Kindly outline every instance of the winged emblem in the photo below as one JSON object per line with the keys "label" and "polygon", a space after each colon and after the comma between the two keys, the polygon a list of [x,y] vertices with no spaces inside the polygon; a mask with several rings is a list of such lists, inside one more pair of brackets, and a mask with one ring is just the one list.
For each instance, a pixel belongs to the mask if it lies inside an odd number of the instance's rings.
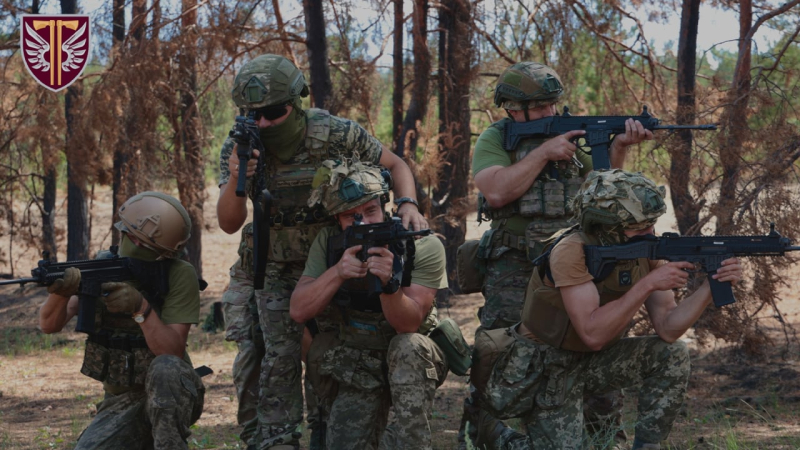
{"label": "winged emblem", "polygon": [[34,40],[26,39],[26,44],[27,48],[25,49],[26,59],[32,68],[46,72],[50,71],[50,62],[44,57],[50,50],[50,44],[38,34],[26,23],[27,37],[32,37]]}
{"label": "winged emblem", "polygon": [[62,70],[69,72],[70,70],[81,69],[85,60],[87,40],[85,36],[87,28],[87,23],[84,23],[82,27],[70,37],[67,41],[63,43],[61,49],[67,55],[67,59],[62,62]]}

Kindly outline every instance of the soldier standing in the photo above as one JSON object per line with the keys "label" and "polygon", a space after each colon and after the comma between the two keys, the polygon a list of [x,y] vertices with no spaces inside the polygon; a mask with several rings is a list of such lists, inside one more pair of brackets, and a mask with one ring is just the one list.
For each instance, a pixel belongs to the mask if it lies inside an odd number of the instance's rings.
{"label": "soldier standing", "polygon": [[[384,206],[388,198],[388,186],[379,168],[359,163],[345,164],[330,162],[325,165],[327,176],[320,179],[320,185],[312,196],[312,203],[318,201],[336,218],[337,225],[322,230],[313,243],[303,273],[291,298],[291,315],[299,324],[323,315],[337,326],[337,331],[316,335],[308,353],[308,373],[327,412],[327,448],[331,450],[346,449],[432,449],[430,421],[435,391],[446,377],[447,367],[443,350],[427,336],[438,323],[433,300],[438,290],[447,287],[444,247],[437,237],[427,236],[415,241],[409,237],[399,248],[394,245],[368,248],[366,262],[359,258],[362,245],[349,246],[341,240],[341,249],[335,244],[337,236],[357,221],[364,225],[386,222]],[[395,412],[387,425],[390,404]],[[408,272],[410,279],[405,286],[400,284]],[[368,280],[377,280],[374,286]]]}
{"label": "soldier standing", "polygon": [[[477,332],[508,327],[519,321],[524,293],[532,272],[531,261],[541,253],[542,241],[557,231],[570,225],[571,212],[569,202],[592,167],[591,156],[579,151],[572,141],[586,133],[580,129],[550,139],[534,138],[522,139],[512,152],[503,149],[503,132],[506,122],[525,122],[556,115],[556,103],[564,91],[559,75],[550,67],[534,62],[522,62],[513,65],[502,73],[496,85],[494,103],[506,110],[508,117],[496,122],[480,135],[475,146],[472,164],[473,177],[480,193],[478,214],[491,219],[491,228],[482,236],[478,255],[486,264],[486,276],[483,288],[485,303],[479,310],[480,327]],[[622,167],[627,147],[654,136],[639,122],[629,118],[626,122],[626,132],[615,137],[609,149],[612,167]],[[470,438],[476,442],[478,428],[485,429],[491,435],[510,432],[498,423],[478,425],[478,418],[489,420],[469,397],[465,402],[459,439],[460,447],[464,447],[465,423],[470,422]],[[588,402],[597,406],[596,418],[586,422],[591,425],[613,416],[618,423],[622,396],[613,396],[605,399],[594,399]],[[484,436],[479,444],[490,445],[491,436]],[[572,163],[574,157],[583,167]]]}
{"label": "soldier standing", "polygon": [[[131,198],[119,208],[120,221],[114,225],[123,233],[118,255],[131,258],[141,265],[158,265],[159,276],[130,282],[107,282],[100,285],[104,295],[96,300],[95,330],[89,334],[81,373],[104,383],[105,395],[97,410],[97,414],[79,438],[76,450],[111,450],[136,448],[175,449],[188,449],[186,440],[191,433],[190,428],[202,414],[205,387],[194,369],[185,347],[190,326],[199,322],[199,287],[197,275],[192,265],[178,258],[190,236],[191,221],[183,206],[173,197],[157,192],[144,192]],[[65,270],[64,276],[48,287],[49,296],[39,311],[39,323],[42,331],[49,334],[61,331],[66,323],[78,312],[79,300],[77,294],[81,278],[81,271],[71,266]]]}
{"label": "soldier standing", "polygon": [[[413,176],[407,165],[355,122],[334,116],[321,109],[302,110],[301,98],[308,95],[309,89],[301,72],[292,62],[281,56],[266,53],[244,64],[234,80],[232,98],[242,114],[253,113],[263,146],[267,152],[265,168],[268,188],[274,198],[270,218],[270,248],[264,289],[255,291],[252,301],[246,288],[241,293],[226,296],[226,321],[238,328],[227,336],[241,342],[250,341],[256,354],[261,353],[253,333],[256,322],[263,337],[264,347],[259,374],[259,391],[256,412],[258,427],[248,442],[254,449],[297,449],[303,407],[301,381],[301,342],[304,327],[289,318],[289,298],[302,272],[309,248],[317,233],[331,222],[321,209],[306,206],[315,170],[323,160],[353,158],[387,167],[395,180],[394,192],[399,215],[407,227],[424,230],[428,224],[417,208]],[[230,138],[224,143],[220,156],[220,195],[217,207],[219,226],[228,233],[238,232],[245,223],[248,215],[246,199],[235,195],[240,163],[234,141]],[[252,277],[252,226],[248,224],[244,229],[236,275],[246,286],[248,277]],[[252,353],[237,359],[234,369],[239,394],[254,391],[245,384],[255,376]],[[247,163],[247,178],[255,174],[258,150]],[[251,316],[252,310],[258,314],[257,320]]]}

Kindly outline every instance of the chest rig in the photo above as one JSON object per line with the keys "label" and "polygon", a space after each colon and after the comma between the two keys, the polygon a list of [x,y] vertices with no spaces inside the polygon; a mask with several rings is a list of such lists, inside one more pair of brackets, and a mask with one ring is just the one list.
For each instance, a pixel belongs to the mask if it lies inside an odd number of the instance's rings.
{"label": "chest rig", "polygon": [[[561,349],[579,352],[589,352],[593,351],[583,342],[571,323],[566,311],[560,289],[554,288],[548,260],[549,252],[542,255],[538,270],[534,270],[527,289],[522,314],[522,322],[535,336],[548,344]],[[631,289],[639,280],[650,272],[649,262],[645,257],[634,260],[629,260],[617,265],[609,275],[601,279],[596,278],[592,280],[599,294],[600,307],[618,299]],[[584,245],[599,245],[600,241],[581,232],[577,232]],[[617,342],[626,333],[625,329],[605,346],[610,346]],[[561,236],[566,237],[570,232]]]}
{"label": "chest rig", "polygon": [[[493,220],[505,219],[515,216],[528,218],[561,219],[572,215],[571,200],[576,196],[579,189],[584,180],[580,175],[579,168],[569,161],[549,161],[526,192],[518,199],[500,208],[491,208],[483,196],[479,194],[479,217],[487,218]],[[541,145],[547,139],[539,138],[522,139],[515,149],[508,153],[512,164],[518,162]],[[512,120],[507,118],[494,123],[490,127],[498,129],[502,134],[506,124]]]}
{"label": "chest rig", "polygon": [[332,224],[330,218],[320,204],[313,208],[307,206],[314,175],[321,162],[329,157],[328,152],[331,116],[329,112],[321,109],[308,109],[307,114],[306,134],[302,147],[286,161],[275,160],[271,167],[267,185],[272,197],[272,207],[270,211],[270,261],[279,262],[305,261],[311,244],[318,233],[324,227]]}
{"label": "chest rig", "polygon": [[[378,350],[386,350],[392,337],[397,334],[383,315],[380,297],[382,291],[380,279],[369,272],[365,278],[347,280],[334,296],[333,303],[337,307],[341,317],[339,339],[348,345],[358,348]],[[395,256],[393,267],[394,277],[401,280],[399,285],[405,287],[410,285],[416,250],[413,237],[389,244],[389,248]],[[342,233],[330,235],[327,245],[326,263],[329,268],[338,263],[346,249],[341,244]]]}
{"label": "chest rig", "polygon": [[[95,330],[88,334],[81,373],[115,388],[128,388],[138,385],[143,385],[150,364],[155,357],[148,347],[141,328],[128,313],[112,313],[108,311],[103,301],[99,298],[95,300]],[[132,259],[138,267],[136,277],[133,284],[149,302],[156,314],[160,315],[165,299],[169,292],[169,270],[173,260],[166,260],[150,262]]]}

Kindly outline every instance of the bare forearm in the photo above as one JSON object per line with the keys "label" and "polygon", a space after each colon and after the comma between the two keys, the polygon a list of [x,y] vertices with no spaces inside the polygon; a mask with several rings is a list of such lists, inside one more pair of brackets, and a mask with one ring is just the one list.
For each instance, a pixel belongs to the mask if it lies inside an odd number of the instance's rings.
{"label": "bare forearm", "polygon": [[330,268],[318,278],[302,277],[296,286],[292,294],[290,302],[290,315],[295,322],[300,323],[304,323],[321,313],[330,303],[336,293],[344,282],[337,274],[335,268]]}
{"label": "bare forearm", "polygon": [[178,331],[163,322],[154,311],[151,311],[145,321],[140,325],[145,337],[148,347],[156,356],[163,355],[171,355],[183,358],[186,346],[186,336],[182,336]]}
{"label": "bare forearm", "polygon": [[393,294],[381,294],[380,297],[383,313],[390,325],[399,333],[413,333],[417,331],[424,320],[426,311],[423,311],[419,304],[412,298],[404,295],[402,288]]}
{"label": "bare forearm", "polygon": [[69,299],[65,297],[55,294],[50,294],[45,302],[42,306],[39,312],[39,326],[42,331],[47,334],[55,333],[61,331],[72,316],[68,316],[67,310]]}
{"label": "bare forearm", "polygon": [[227,233],[232,234],[239,230],[247,218],[248,213],[246,201],[248,197],[239,197],[235,195],[235,181],[220,186],[220,195],[217,205],[217,211],[218,223],[221,229]]}
{"label": "bare forearm", "polygon": [[476,185],[487,200],[490,206],[494,208],[499,208],[521,197],[530,187],[549,161],[538,152],[534,151],[528,154],[521,160],[507,167],[494,166],[483,170],[474,176]]}
{"label": "bare forearm", "polygon": [[612,168],[623,168],[627,152],[627,146],[621,145],[618,140],[615,139],[612,143],[610,147],[609,152],[610,163]]}
{"label": "bare forearm", "polygon": [[699,318],[711,302],[711,291],[707,281],[702,284],[700,288],[687,297],[668,313],[660,326],[654,326],[659,337],[668,342],[673,342],[681,337]]}

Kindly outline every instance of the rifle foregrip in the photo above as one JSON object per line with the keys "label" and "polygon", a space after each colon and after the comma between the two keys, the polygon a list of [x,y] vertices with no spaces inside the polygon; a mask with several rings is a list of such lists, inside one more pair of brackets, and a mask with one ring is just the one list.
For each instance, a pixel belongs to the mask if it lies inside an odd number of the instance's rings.
{"label": "rifle foregrip", "polygon": [[732,284],[729,282],[723,282],[713,279],[712,275],[717,272],[712,273],[708,273],[708,279],[711,291],[712,299],[716,307],[719,307],[734,303],[736,302],[732,289]]}

